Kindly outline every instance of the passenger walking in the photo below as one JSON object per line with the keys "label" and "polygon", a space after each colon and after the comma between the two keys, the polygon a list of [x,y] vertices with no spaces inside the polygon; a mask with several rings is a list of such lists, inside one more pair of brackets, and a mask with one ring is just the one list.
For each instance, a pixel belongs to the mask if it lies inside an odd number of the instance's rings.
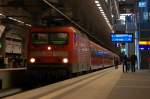
{"label": "passenger walking", "polygon": [[128,63],[128,59],[127,55],[124,55],[123,60],[123,72],[126,72],[124,71],[128,72],[128,65],[127,61]]}
{"label": "passenger walking", "polygon": [[137,56],[134,54],[132,55],[130,61],[131,59],[131,68],[132,72],[135,72],[135,65],[137,61]]}

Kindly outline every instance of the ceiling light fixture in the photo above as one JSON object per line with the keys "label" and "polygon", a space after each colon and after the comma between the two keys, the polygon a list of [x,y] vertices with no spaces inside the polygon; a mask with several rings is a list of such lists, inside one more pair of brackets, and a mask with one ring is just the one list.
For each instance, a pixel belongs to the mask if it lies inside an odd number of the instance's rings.
{"label": "ceiling light fixture", "polygon": [[99,4],[95,4],[99,7],[102,5]]}
{"label": "ceiling light fixture", "polygon": [[[14,21],[25,25],[31,27],[31,25],[29,24],[24,24],[26,23],[22,21],[11,17],[6,17],[9,19]],[[0,12],[0,16],[5,17],[7,16],[5,15],[1,13]]]}
{"label": "ceiling light fixture", "polygon": [[112,33],[114,31],[107,17],[105,13],[98,0],[95,0],[96,5],[100,11],[102,15],[104,18],[104,19],[111,30]]}
{"label": "ceiling light fixture", "polygon": [[103,10],[101,6],[97,8],[101,9],[99,10]]}
{"label": "ceiling light fixture", "polygon": [[96,5],[98,3],[100,2],[97,0],[95,0]]}
{"label": "ceiling light fixture", "polygon": [[0,12],[0,16],[7,17],[1,13]]}

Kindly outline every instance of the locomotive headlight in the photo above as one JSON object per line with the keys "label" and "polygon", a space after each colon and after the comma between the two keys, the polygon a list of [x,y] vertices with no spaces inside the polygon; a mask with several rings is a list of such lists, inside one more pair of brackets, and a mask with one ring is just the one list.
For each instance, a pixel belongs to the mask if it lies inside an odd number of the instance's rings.
{"label": "locomotive headlight", "polygon": [[30,61],[31,63],[35,63],[35,58],[31,58]]}
{"label": "locomotive headlight", "polygon": [[51,47],[49,45],[47,49],[50,50],[51,50]]}
{"label": "locomotive headlight", "polygon": [[69,62],[68,58],[63,58],[62,62],[64,63],[68,63]]}

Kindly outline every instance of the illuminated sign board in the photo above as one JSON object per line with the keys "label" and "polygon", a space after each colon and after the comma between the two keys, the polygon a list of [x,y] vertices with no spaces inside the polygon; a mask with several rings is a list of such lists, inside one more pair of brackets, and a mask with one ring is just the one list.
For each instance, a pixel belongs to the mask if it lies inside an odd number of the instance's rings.
{"label": "illuminated sign board", "polygon": [[111,38],[112,42],[120,43],[124,43],[133,42],[133,34],[131,33],[127,33],[119,34],[111,33]]}
{"label": "illuminated sign board", "polygon": [[141,7],[146,7],[146,5],[147,7],[146,2],[142,1],[138,3],[138,6]]}
{"label": "illuminated sign board", "polygon": [[150,50],[150,45],[139,45],[139,49],[142,50]]}
{"label": "illuminated sign board", "polygon": [[150,41],[139,41],[139,49],[144,50],[150,50]]}
{"label": "illuminated sign board", "polygon": [[150,45],[150,41],[139,41],[139,45]]}
{"label": "illuminated sign board", "polygon": [[100,56],[104,54],[103,51],[97,51],[96,54],[96,56]]}

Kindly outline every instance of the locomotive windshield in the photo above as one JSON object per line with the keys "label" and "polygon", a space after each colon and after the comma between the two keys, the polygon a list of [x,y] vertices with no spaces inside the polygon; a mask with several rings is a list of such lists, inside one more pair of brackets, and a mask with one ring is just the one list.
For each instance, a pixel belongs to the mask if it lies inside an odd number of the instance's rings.
{"label": "locomotive windshield", "polygon": [[59,44],[62,45],[60,44],[64,45],[62,44],[67,44],[68,40],[68,34],[66,33],[32,33],[32,44],[57,44],[55,45]]}
{"label": "locomotive windshield", "polygon": [[32,44],[48,44],[48,34],[46,33],[32,33]]}
{"label": "locomotive windshield", "polygon": [[52,44],[67,44],[68,40],[68,34],[66,33],[50,33],[49,36],[49,43]]}

